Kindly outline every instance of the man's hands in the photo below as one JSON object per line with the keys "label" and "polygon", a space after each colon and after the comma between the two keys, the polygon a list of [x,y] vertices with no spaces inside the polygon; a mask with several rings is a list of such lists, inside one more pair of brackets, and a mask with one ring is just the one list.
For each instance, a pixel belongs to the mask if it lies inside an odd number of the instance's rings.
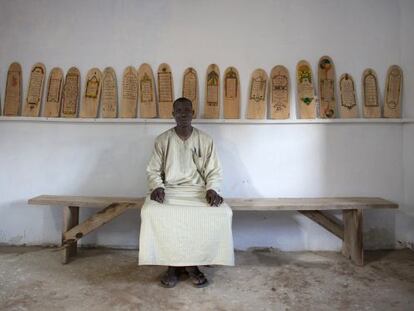
{"label": "man's hands", "polygon": [[164,201],[165,195],[164,188],[160,187],[155,189],[154,189],[151,194],[150,199],[156,201],[159,203],[163,203]]}
{"label": "man's hands", "polygon": [[223,203],[223,198],[215,191],[211,189],[208,189],[206,195],[206,199],[208,203],[210,206],[214,206],[216,207]]}

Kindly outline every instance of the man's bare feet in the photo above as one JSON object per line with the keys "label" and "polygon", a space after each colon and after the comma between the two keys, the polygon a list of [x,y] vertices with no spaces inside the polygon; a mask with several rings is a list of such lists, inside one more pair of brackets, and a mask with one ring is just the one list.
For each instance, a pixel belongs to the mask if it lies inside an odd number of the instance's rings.
{"label": "man's bare feet", "polygon": [[179,278],[178,277],[178,267],[175,267],[169,266],[167,270],[162,276],[160,282],[161,286],[162,286],[166,288],[171,288],[175,286],[178,282]]}

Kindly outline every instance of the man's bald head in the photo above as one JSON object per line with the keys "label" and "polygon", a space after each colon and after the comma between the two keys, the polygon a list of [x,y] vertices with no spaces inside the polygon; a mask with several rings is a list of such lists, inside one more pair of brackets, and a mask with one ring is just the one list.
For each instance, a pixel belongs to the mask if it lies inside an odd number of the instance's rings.
{"label": "man's bald head", "polygon": [[181,97],[177,99],[176,99],[173,104],[173,110],[175,110],[177,105],[190,105],[192,110],[192,101],[185,97]]}

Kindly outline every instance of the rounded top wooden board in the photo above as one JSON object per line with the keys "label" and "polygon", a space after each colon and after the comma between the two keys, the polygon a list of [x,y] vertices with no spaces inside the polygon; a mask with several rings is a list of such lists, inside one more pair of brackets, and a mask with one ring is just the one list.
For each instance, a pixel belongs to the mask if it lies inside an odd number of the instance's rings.
{"label": "rounded top wooden board", "polygon": [[112,67],[106,67],[103,72],[102,82],[101,107],[101,118],[117,118],[118,99],[117,84],[117,79],[115,71]]}
{"label": "rounded top wooden board", "polygon": [[44,82],[46,74],[46,69],[43,63],[37,63],[32,66],[28,84],[26,97],[25,106],[23,110],[23,116],[38,117],[40,113],[43,96]]}
{"label": "rounded top wooden board", "polygon": [[240,104],[241,100],[240,91],[240,80],[238,70],[234,67],[231,66],[226,69],[224,73],[223,84],[223,103],[224,109],[223,114],[225,119],[240,119]]}
{"label": "rounded top wooden board", "polygon": [[61,112],[60,110],[61,117],[76,118],[78,114],[79,101],[80,97],[80,88],[81,84],[80,73],[79,69],[75,67],[71,67],[67,72],[64,83],[61,102]]}
{"label": "rounded top wooden board", "polygon": [[281,65],[276,65],[278,66],[273,67],[270,74],[269,85],[270,102],[269,105],[269,112],[268,114],[270,119],[288,119],[290,115],[290,82],[289,73],[287,68]]}
{"label": "rounded top wooden board", "polygon": [[157,118],[157,102],[154,77],[152,69],[149,64],[143,63],[138,70],[138,91],[139,95],[140,117],[143,118]]}
{"label": "rounded top wooden board", "polygon": [[83,97],[83,101],[80,114],[80,118],[96,118],[98,114],[100,100],[102,79],[102,75],[101,71],[97,68],[93,68],[88,71],[85,82],[85,89]]}
{"label": "rounded top wooden board", "polygon": [[207,69],[206,77],[205,90],[205,95],[204,118],[213,118],[218,119],[220,116],[220,74],[219,67],[215,64],[210,64]]}
{"label": "rounded top wooden board", "polygon": [[173,105],[174,97],[174,91],[173,78],[170,66],[165,63],[161,63],[158,68],[158,80],[159,110],[159,114],[160,118],[169,119],[167,118],[172,118]]}
{"label": "rounded top wooden board", "polygon": [[267,87],[267,74],[265,70],[261,69],[257,69],[253,71],[251,76],[249,88],[249,97],[247,111],[246,115],[247,119],[266,119],[266,99],[267,91],[266,93]]}
{"label": "rounded top wooden board", "polygon": [[345,73],[340,76],[339,80],[340,106],[340,118],[354,118],[358,117],[358,112],[357,99],[355,89],[355,84],[353,79],[351,75],[347,73]]}
{"label": "rounded top wooden board", "polygon": [[9,67],[7,75],[4,104],[4,112],[3,112],[5,116],[17,116],[21,113],[22,93],[22,69],[20,64],[14,61]]}
{"label": "rounded top wooden board", "polygon": [[137,110],[138,88],[138,81],[137,72],[135,68],[131,66],[129,66],[123,71],[122,89],[121,102],[120,113],[120,117],[125,118],[137,118]]}
{"label": "rounded top wooden board", "polygon": [[60,112],[60,107],[61,99],[63,84],[63,72],[61,68],[55,66],[50,72],[46,90],[46,101],[43,113],[42,115],[46,117],[58,117]]}
{"label": "rounded top wooden board", "polygon": [[182,92],[182,96],[190,100],[191,100],[194,113],[192,117],[197,118],[198,114],[199,98],[198,82],[198,78],[197,73],[195,69],[191,67],[188,67],[184,72],[183,77]]}
{"label": "rounded top wooden board", "polygon": [[401,100],[403,81],[403,73],[401,68],[397,65],[392,65],[388,69],[386,77],[385,89],[384,102],[384,117],[389,118],[401,118]]}
{"label": "rounded top wooden board", "polygon": [[334,64],[332,60],[329,56],[322,56],[318,63],[318,83],[319,89],[320,107],[319,114],[320,118],[335,118],[336,112],[336,81],[335,68]]}
{"label": "rounded top wooden board", "polygon": [[313,83],[313,76],[311,66],[306,60],[302,60],[297,63],[296,69],[297,95],[297,100],[299,112],[298,114],[299,118],[308,119],[312,119],[316,118],[316,108],[317,100],[315,94]]}
{"label": "rounded top wooden board", "polygon": [[373,69],[369,68],[364,71],[362,77],[363,110],[365,118],[381,118],[381,108],[380,104],[379,95],[378,82],[376,73]]}

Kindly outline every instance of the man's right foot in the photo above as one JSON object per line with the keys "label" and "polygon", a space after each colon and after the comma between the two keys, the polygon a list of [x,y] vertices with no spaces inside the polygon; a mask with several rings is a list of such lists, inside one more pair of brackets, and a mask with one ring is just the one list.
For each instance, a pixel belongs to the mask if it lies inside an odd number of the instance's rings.
{"label": "man's right foot", "polygon": [[177,267],[168,267],[167,271],[163,274],[160,281],[160,285],[166,288],[170,288],[175,287],[178,282],[178,278]]}

